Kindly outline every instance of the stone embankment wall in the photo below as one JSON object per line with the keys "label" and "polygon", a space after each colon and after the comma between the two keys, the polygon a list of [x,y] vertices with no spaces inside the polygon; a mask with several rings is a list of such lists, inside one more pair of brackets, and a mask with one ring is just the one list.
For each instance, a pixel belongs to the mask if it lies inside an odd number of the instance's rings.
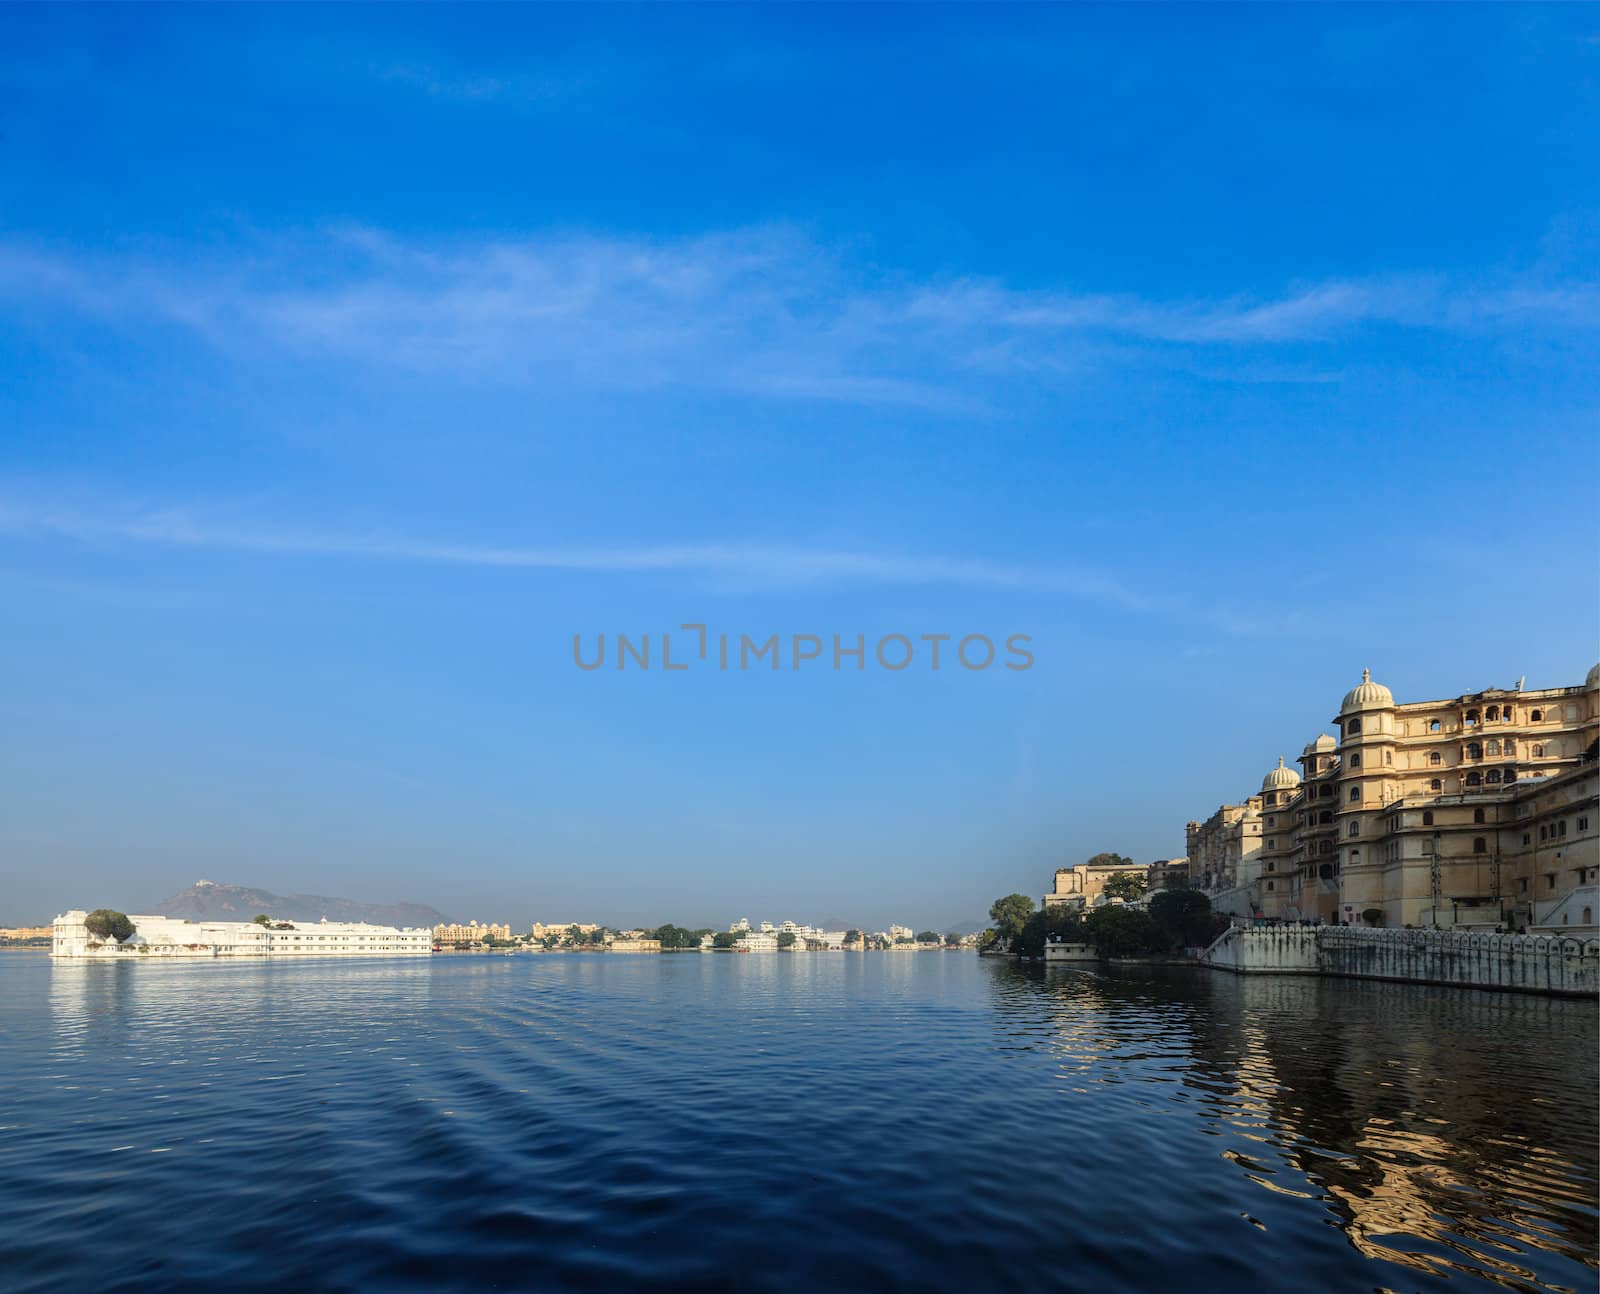
{"label": "stone embankment wall", "polygon": [[1600,940],[1523,935],[1503,935],[1444,931],[1285,926],[1229,929],[1201,954],[1201,963],[1244,974],[1310,974],[1465,986],[1575,996],[1593,996],[1600,992]]}

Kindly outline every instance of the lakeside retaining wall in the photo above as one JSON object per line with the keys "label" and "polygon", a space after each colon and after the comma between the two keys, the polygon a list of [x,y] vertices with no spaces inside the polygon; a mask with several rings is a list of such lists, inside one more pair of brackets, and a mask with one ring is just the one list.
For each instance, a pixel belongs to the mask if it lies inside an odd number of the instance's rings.
{"label": "lakeside retaining wall", "polygon": [[1311,974],[1498,989],[1572,996],[1600,995],[1600,940],[1545,936],[1414,930],[1284,926],[1255,928],[1232,927],[1200,954],[1200,963],[1241,974]]}

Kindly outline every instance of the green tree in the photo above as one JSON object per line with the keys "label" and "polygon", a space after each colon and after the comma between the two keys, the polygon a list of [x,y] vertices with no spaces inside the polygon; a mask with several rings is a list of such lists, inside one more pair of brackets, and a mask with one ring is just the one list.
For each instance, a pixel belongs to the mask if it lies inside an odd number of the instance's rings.
{"label": "green tree", "polygon": [[1135,901],[1145,893],[1146,877],[1142,873],[1130,871],[1116,872],[1107,878],[1104,888],[1105,896]]}
{"label": "green tree", "polygon": [[1019,957],[1042,957],[1047,939],[1053,936],[1072,942],[1084,942],[1087,938],[1076,910],[1057,907],[1038,911],[1032,914],[1012,943],[1012,952]]}
{"label": "green tree", "polygon": [[89,933],[101,939],[114,938],[120,943],[128,938],[134,933],[135,927],[127,915],[118,911],[102,908],[92,912],[85,918],[85,925]]}
{"label": "green tree", "polygon": [[723,931],[713,934],[713,946],[718,949],[732,949],[740,937],[738,933],[727,931]]}
{"label": "green tree", "polygon": [[1209,942],[1214,920],[1209,899],[1200,891],[1185,889],[1162,891],[1151,898],[1148,907],[1150,917],[1165,938],[1169,947],[1196,946]]}
{"label": "green tree", "polygon": [[1087,861],[1088,866],[1124,866],[1131,865],[1134,861],[1133,859],[1113,852],[1102,852],[1090,857]]}
{"label": "green tree", "polygon": [[862,941],[862,932],[857,929],[851,929],[845,932],[844,943],[848,945],[859,943]]}
{"label": "green tree", "polygon": [[947,946],[959,946],[961,942],[962,936],[958,933],[952,931],[947,933],[944,937],[944,941]]}
{"label": "green tree", "polygon": [[1106,906],[1095,909],[1084,921],[1084,929],[1089,939],[1103,955],[1111,957],[1133,956],[1164,951],[1166,947],[1165,937],[1147,912],[1141,909],[1117,906]]}
{"label": "green tree", "polygon": [[937,932],[931,931],[925,931],[918,934],[916,937],[917,942],[922,943],[932,942],[935,943],[941,942],[941,937]]}
{"label": "green tree", "polygon": [[1015,893],[996,900],[991,906],[989,914],[1000,937],[1015,938],[1034,911],[1033,900],[1024,894]]}
{"label": "green tree", "polygon": [[796,942],[796,935],[791,931],[782,931],[777,936],[777,946],[781,949],[791,948]]}
{"label": "green tree", "polygon": [[252,919],[253,923],[266,927],[270,925],[270,917],[265,914],[257,914]]}
{"label": "green tree", "polygon": [[592,945],[603,945],[609,933],[607,927],[600,926],[588,934],[588,942]]}

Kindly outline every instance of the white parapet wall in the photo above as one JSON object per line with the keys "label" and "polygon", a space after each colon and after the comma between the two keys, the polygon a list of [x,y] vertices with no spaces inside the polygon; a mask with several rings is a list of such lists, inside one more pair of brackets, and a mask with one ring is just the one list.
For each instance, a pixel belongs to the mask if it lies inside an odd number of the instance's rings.
{"label": "white parapet wall", "polygon": [[53,923],[51,957],[64,959],[137,960],[184,958],[341,956],[411,956],[432,954],[432,931],[424,928],[401,928],[349,922],[277,922],[268,927],[255,922],[190,921],[159,915],[129,915],[135,931],[124,941],[96,937],[87,930],[85,910],[72,910],[57,917]]}
{"label": "white parapet wall", "polygon": [[1424,930],[1392,930],[1337,927],[1235,927],[1223,933],[1200,957],[1202,964],[1242,974],[1309,974],[1511,990],[1571,996],[1600,995],[1600,939]]}

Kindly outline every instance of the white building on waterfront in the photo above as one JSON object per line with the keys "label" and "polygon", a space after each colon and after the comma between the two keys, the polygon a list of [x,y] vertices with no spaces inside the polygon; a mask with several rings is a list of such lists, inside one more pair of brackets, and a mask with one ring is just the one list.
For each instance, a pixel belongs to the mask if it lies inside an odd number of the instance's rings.
{"label": "white building on waterfront", "polygon": [[433,942],[432,930],[329,921],[263,924],[252,922],[194,921],[158,915],[129,915],[135,931],[124,941],[95,936],[86,929],[87,911],[75,909],[57,917],[52,926],[51,957],[105,959],[330,956],[406,956],[431,954]]}

